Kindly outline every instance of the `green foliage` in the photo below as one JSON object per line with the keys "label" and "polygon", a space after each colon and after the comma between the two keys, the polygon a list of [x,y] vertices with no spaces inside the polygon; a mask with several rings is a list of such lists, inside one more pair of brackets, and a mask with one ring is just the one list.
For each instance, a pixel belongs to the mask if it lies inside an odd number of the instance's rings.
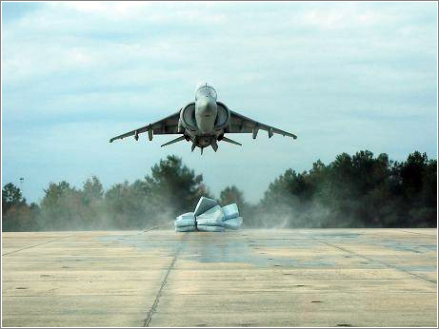
{"label": "green foliage", "polygon": [[131,185],[129,185],[127,181],[122,184],[116,184],[105,193],[105,207],[107,215],[109,227],[117,229],[137,229],[145,227],[147,224],[148,211],[147,198],[145,193],[142,189],[140,180]]}
{"label": "green foliage", "polygon": [[[407,161],[400,163],[390,162],[387,154],[381,154],[375,159],[371,151],[360,151],[353,156],[343,153],[337,156],[334,161],[327,166],[319,161],[315,163],[310,171],[298,174],[290,168],[271,184],[259,206],[262,210],[257,213],[267,221],[267,214],[271,215],[270,221],[275,225],[279,222],[278,218],[289,214],[288,219],[282,218],[285,227],[436,227],[437,205],[437,160],[428,160],[427,155],[416,152],[408,156]],[[257,217],[255,222],[262,222]]]}
{"label": "green foliage", "polygon": [[157,211],[168,207],[172,205],[174,215],[178,215],[190,209],[194,209],[196,204],[201,196],[208,196],[208,192],[202,181],[203,181],[202,175],[195,175],[194,171],[187,168],[182,162],[181,158],[174,156],[168,156],[166,160],[161,160],[159,164],[151,168],[151,176],[145,176],[144,190],[151,203],[156,207]]}
{"label": "green foliage", "polygon": [[[220,205],[237,203],[246,227],[437,227],[437,160],[429,160],[425,153],[413,152],[401,163],[390,161],[386,153],[374,157],[372,152],[365,150],[352,155],[345,153],[339,155],[327,166],[319,160],[315,162],[310,170],[299,173],[290,168],[272,182],[259,203],[254,206],[246,202],[242,191],[235,186],[228,186],[220,193],[219,200]],[[96,175],[86,180],[80,189],[72,188],[68,182],[50,183],[40,204],[27,204],[19,188],[9,183],[2,188],[2,231],[121,229],[139,229],[156,226],[171,228],[173,219],[177,216],[193,209],[201,196],[212,197],[204,184],[202,175],[197,175],[182,163],[181,159],[175,156],[169,156],[152,167],[150,173],[132,183],[116,184],[105,191]]]}
{"label": "green foliage", "polygon": [[151,168],[151,174],[146,176],[143,180],[136,180],[131,186],[127,182],[113,186],[105,195],[105,201],[108,219],[112,227],[120,229],[136,229],[157,226],[172,227],[172,222],[175,217],[194,208],[200,197],[205,196],[209,197],[209,192],[203,183],[203,179],[202,175],[197,175],[183,164],[181,159],[175,156],[168,156],[166,160],[161,160],[160,163]]}
{"label": "green foliage", "polygon": [[[220,198],[218,201],[220,205],[224,206],[229,204],[236,203],[241,217],[248,218],[254,218],[255,212],[255,207],[246,202],[244,196],[243,192],[234,185],[226,187],[223,191],[220,192]],[[255,225],[256,224],[249,221],[249,224]],[[243,225],[247,225],[245,221]]]}
{"label": "green foliage", "polygon": [[5,210],[5,206],[9,206],[15,204],[23,202],[22,194],[19,188],[12,184],[13,183],[8,183],[3,187],[2,192],[2,196],[3,210]]}
{"label": "green foliage", "polygon": [[244,205],[244,199],[243,192],[239,190],[236,186],[232,185],[234,186],[228,187],[227,187],[222,191],[220,193],[220,198],[219,202],[221,205],[225,205],[233,203],[236,203],[239,207]]}
{"label": "green foliage", "polygon": [[50,182],[48,189],[45,190],[45,196],[41,203],[41,214],[39,217],[40,226],[47,230],[74,230],[79,226],[82,221],[80,214],[81,206],[81,196],[80,192],[70,186],[68,182],[63,181],[57,184]]}
{"label": "green foliage", "polygon": [[11,183],[7,183],[2,190],[2,231],[32,231],[37,230],[38,226],[36,219],[39,212],[39,207],[35,204],[27,205],[26,201],[22,196],[20,189]]}

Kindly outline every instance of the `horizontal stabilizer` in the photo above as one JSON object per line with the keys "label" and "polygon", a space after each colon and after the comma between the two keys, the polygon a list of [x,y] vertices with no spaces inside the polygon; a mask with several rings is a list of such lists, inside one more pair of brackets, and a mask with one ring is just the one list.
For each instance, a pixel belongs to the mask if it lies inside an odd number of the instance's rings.
{"label": "horizontal stabilizer", "polygon": [[242,144],[233,140],[230,139],[226,137],[223,137],[222,140],[223,141],[230,143],[235,145],[242,146]]}
{"label": "horizontal stabilizer", "polygon": [[160,146],[162,147],[170,145],[181,141],[185,140],[185,136],[183,135],[179,137],[166,143]]}

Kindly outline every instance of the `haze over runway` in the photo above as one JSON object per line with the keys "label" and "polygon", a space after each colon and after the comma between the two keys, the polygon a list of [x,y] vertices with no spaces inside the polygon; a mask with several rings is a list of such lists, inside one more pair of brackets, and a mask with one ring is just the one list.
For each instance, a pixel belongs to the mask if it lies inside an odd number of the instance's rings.
{"label": "haze over runway", "polygon": [[[252,3],[70,2],[2,3],[2,184],[11,182],[22,188],[26,199],[31,202],[41,200],[49,183],[65,180],[77,187],[94,174],[108,188],[127,179],[130,183],[150,173],[150,167],[171,153],[179,156],[188,167],[203,175],[206,184],[216,196],[227,186],[234,185],[243,190],[247,200],[254,202],[261,198],[269,183],[290,167],[298,171],[308,170],[318,158],[327,164],[338,154],[368,149],[376,154],[387,153],[392,160],[403,160],[413,151],[427,152],[429,158],[437,158],[437,2],[410,2],[370,3],[350,2],[316,3],[310,2]],[[176,112],[183,104],[193,100],[194,87],[198,81],[209,81],[215,85],[219,100],[227,103],[230,108],[262,122],[296,133],[300,137],[295,141],[277,135],[270,139],[262,131],[255,142],[250,136],[238,135],[234,138],[244,146],[220,144],[221,152],[206,150],[202,156],[197,152],[191,153],[185,142],[161,148],[169,138],[159,135],[153,144],[146,138],[110,144],[108,138]]]}

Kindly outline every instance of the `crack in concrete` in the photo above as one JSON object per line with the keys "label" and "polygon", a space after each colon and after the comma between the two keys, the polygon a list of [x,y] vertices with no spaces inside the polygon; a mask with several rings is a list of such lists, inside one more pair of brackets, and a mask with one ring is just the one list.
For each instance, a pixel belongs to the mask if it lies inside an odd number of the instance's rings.
{"label": "crack in concrete", "polygon": [[39,246],[53,242],[61,240],[71,237],[75,235],[71,235],[69,236],[60,238],[48,241],[38,244],[26,247],[16,250],[3,254],[1,255],[4,256],[9,255],[20,251],[28,249]]}
{"label": "crack in concrete", "polygon": [[349,250],[330,243],[314,238],[313,239],[317,241],[325,244],[332,247],[359,257],[360,257],[369,261],[378,263],[385,266],[389,268],[395,269],[415,277],[422,280],[435,284],[437,284],[436,280],[429,279],[406,270],[402,269],[397,266],[385,263],[375,259],[365,256]]}
{"label": "crack in concrete", "polygon": [[430,237],[431,237],[431,235],[423,234],[418,232],[410,231],[402,229],[400,230],[403,232],[413,234],[421,236]]}
{"label": "crack in concrete", "polygon": [[148,312],[147,316],[144,321],[143,326],[144,327],[148,327],[152,319],[153,314],[157,313],[157,309],[161,295],[162,295],[162,291],[165,286],[167,282],[168,277],[174,266],[176,262],[177,258],[179,254],[183,248],[182,242],[184,241],[187,236],[187,232],[182,238],[180,241],[180,245],[176,251],[175,253],[172,261],[168,268],[164,278],[159,289],[152,306]]}

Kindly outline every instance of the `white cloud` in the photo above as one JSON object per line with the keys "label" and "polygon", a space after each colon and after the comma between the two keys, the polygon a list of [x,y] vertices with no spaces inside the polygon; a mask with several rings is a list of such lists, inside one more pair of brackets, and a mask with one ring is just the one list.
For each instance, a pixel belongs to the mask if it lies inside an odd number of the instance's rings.
{"label": "white cloud", "polygon": [[[139,177],[162,157],[175,152],[191,167],[202,173],[214,192],[234,183],[253,200],[261,196],[268,183],[290,166],[300,171],[307,169],[319,158],[328,162],[339,152],[354,152],[363,146],[397,155],[405,144],[406,156],[417,145],[434,157],[437,147],[435,131],[437,95],[437,15],[431,3],[375,3],[219,2],[48,2],[33,10],[2,22],[2,101],[5,180],[11,179],[16,173],[11,168],[20,167],[20,174],[32,165],[45,168],[47,159],[56,159],[58,165],[73,171],[67,178],[85,180],[87,174],[97,174],[107,184]],[[235,137],[245,143],[243,149],[221,144],[217,154],[207,151],[203,157],[191,152],[186,142],[162,150],[158,143],[168,140],[161,136],[151,144],[129,140],[113,145],[106,142],[111,136],[158,119],[171,113],[192,99],[194,85],[202,79],[217,85],[219,98],[237,112],[299,134],[296,142],[278,137],[268,140],[265,135],[255,142],[249,136]],[[33,155],[27,168],[19,157],[27,151]],[[250,164],[254,167],[252,180],[241,171]],[[423,133],[407,137],[410,124]],[[143,163],[143,167],[133,170],[132,163]],[[85,158],[83,150],[96,155],[92,158]],[[103,158],[108,164],[98,172]],[[66,171],[60,169],[57,178]]]}
{"label": "white cloud", "polygon": [[223,23],[227,17],[214,11],[210,3],[172,2],[119,1],[111,2],[81,1],[76,2],[55,2],[50,5],[59,10],[73,10],[87,15],[96,19],[103,19],[118,23],[122,21],[136,23],[146,22],[158,24],[164,24],[168,23],[177,24],[181,23],[190,24],[214,24]]}

